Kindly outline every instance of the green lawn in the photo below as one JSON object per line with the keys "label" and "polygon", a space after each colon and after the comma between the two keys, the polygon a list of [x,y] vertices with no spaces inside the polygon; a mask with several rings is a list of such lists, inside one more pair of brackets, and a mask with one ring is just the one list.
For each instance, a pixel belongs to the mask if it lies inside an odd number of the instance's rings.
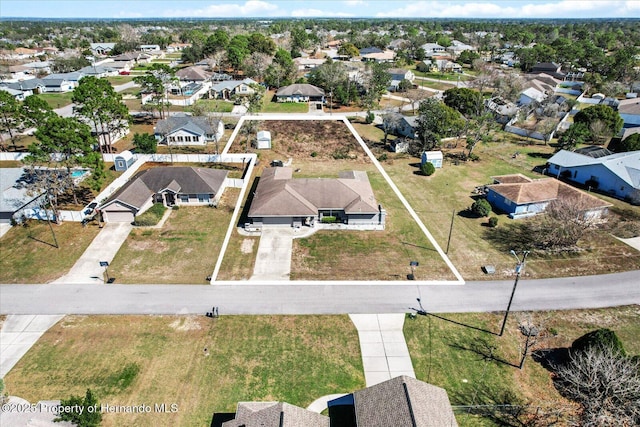
{"label": "green lawn", "polygon": [[[0,238],[0,247],[2,247],[2,255],[0,259],[0,283],[46,283],[56,279],[66,274],[89,245],[99,231],[97,224],[92,223],[83,228],[80,223],[70,222],[65,222],[60,225],[52,225],[53,234],[46,221],[28,221],[28,227],[16,226],[11,229],[7,234]],[[60,248],[55,247],[54,233]]]}
{"label": "green lawn", "polygon": [[448,81],[452,82],[473,80],[474,77],[458,73],[428,72],[423,72],[416,69],[411,70],[416,76]]}
{"label": "green lawn", "polygon": [[165,404],[177,403],[177,413],[105,414],[101,425],[105,427],[124,425],[137,426],[209,426],[213,412],[235,412],[238,401],[282,401],[305,407],[319,397],[329,394],[350,392],[365,386],[357,332],[348,316],[225,316],[221,306],[219,319],[210,319],[203,316],[68,316],[44,334],[4,379],[7,392],[31,401],[66,398],[72,394],[83,395],[87,388],[91,388],[100,402],[115,405]]}
{"label": "green lawn", "polygon": [[[460,323],[456,324],[434,317],[421,317],[405,320],[404,331],[417,378],[446,389],[453,405],[492,405],[497,403],[530,404],[544,408],[569,408],[570,403],[560,396],[553,385],[550,373],[540,363],[529,357],[521,370],[507,364],[520,364],[520,352],[525,340],[518,328],[520,322],[529,320],[543,328],[543,334],[532,350],[569,347],[572,341],[587,332],[602,327],[610,328],[617,333],[629,354],[640,354],[640,344],[637,339],[640,334],[640,310],[635,306],[608,309],[523,313],[512,313],[502,337],[463,326],[465,325],[494,332],[499,332],[503,314],[445,314],[441,316]],[[478,417],[461,412],[457,416],[460,426],[486,426],[513,425],[499,423],[489,417]],[[494,360],[482,356],[491,354],[490,347],[493,347]],[[428,302],[428,295],[423,295],[423,300]]]}
{"label": "green lawn", "polygon": [[230,102],[221,100],[209,99],[199,99],[196,104],[198,106],[202,105],[205,111],[223,113],[230,113],[233,109],[233,104]]}
{"label": "green lawn", "polygon": [[68,92],[64,93],[47,93],[34,95],[41,98],[47,102],[51,108],[56,109],[68,105],[72,103],[71,99],[73,95],[73,92]]}
{"label": "green lawn", "polygon": [[261,111],[267,113],[306,113],[309,111],[309,107],[308,103],[304,102],[300,103],[287,103],[269,102],[265,102]]}
{"label": "green lawn", "polygon": [[134,77],[130,75],[119,75],[115,76],[108,76],[104,78],[113,86],[116,86],[124,84],[128,82],[133,81]]}
{"label": "green lawn", "polygon": [[132,231],[110,265],[110,273],[117,278],[119,283],[172,283],[205,284],[205,278],[211,274],[216,262],[238,194],[238,189],[227,188],[217,209],[205,206],[189,207],[182,206],[177,210],[173,210],[163,228],[137,228]]}

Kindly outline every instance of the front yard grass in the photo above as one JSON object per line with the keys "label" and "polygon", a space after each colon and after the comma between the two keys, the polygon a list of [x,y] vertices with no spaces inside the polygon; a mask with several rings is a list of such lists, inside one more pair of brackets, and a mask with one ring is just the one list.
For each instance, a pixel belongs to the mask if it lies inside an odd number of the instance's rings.
{"label": "front yard grass", "polygon": [[[499,331],[503,315],[490,313],[462,314],[445,314],[441,316],[464,325],[459,325],[434,317],[421,317],[405,320],[404,331],[417,379],[445,388],[448,392],[452,405],[485,405],[526,403],[535,407],[561,409],[568,414],[575,409],[575,405],[561,396],[553,385],[550,373],[530,355],[521,370],[495,360],[496,358],[518,366],[525,338],[518,329],[520,322],[531,321],[543,329],[543,334],[531,351],[548,348],[562,348],[570,346],[573,340],[590,331],[605,327],[614,330],[622,341],[629,355],[640,355],[640,344],[637,339],[640,334],[640,311],[637,305],[619,308],[526,313],[511,313],[504,335],[500,337],[463,326],[467,325],[495,332]],[[462,411],[456,415],[460,426],[492,426],[505,425],[493,421],[488,417],[479,417]],[[494,359],[489,358],[492,346]]]}
{"label": "front yard grass", "polygon": [[217,208],[202,206],[182,206],[177,210],[173,210],[162,228],[134,228],[109,267],[111,275],[118,277],[119,283],[146,283],[169,284],[173,283],[194,284],[206,284],[205,278],[210,275],[214,268],[240,189],[226,188]]}
{"label": "front yard grass", "polygon": [[91,388],[100,402],[112,405],[130,405],[179,404],[177,413],[105,414],[101,425],[105,427],[122,425],[139,426],[209,426],[213,412],[235,412],[238,401],[284,401],[304,408],[317,398],[328,394],[348,392],[365,387],[357,331],[347,316],[223,316],[214,320],[201,316],[67,316],[44,335],[5,378],[7,393],[35,402],[40,400],[67,398],[71,395],[84,395],[87,388]]}
{"label": "front yard grass", "polygon": [[0,283],[46,283],[54,280],[66,274],[86,249],[99,231],[97,223],[93,222],[84,227],[80,223],[74,222],[65,222],[59,225],[51,224],[60,248],[55,248],[53,236],[46,221],[28,221],[28,227],[18,226],[12,227],[10,231],[0,239],[0,247],[2,247],[2,255],[0,259]]}
{"label": "front yard grass", "polygon": [[269,91],[265,93],[263,99],[262,112],[269,113],[307,113],[309,109],[309,104],[306,102],[282,102],[280,103],[275,101],[275,91]]}
{"label": "front yard grass", "polygon": [[68,92],[64,93],[50,93],[38,94],[34,96],[39,97],[47,102],[52,109],[57,109],[63,107],[72,103],[71,98],[72,100],[73,92]]}

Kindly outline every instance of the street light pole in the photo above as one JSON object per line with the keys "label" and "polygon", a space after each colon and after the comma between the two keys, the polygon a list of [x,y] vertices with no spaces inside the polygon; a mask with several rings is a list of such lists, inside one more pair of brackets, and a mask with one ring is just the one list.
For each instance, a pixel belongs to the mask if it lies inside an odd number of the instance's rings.
{"label": "street light pole", "polygon": [[500,331],[499,336],[503,335],[510,309],[514,296],[521,273],[524,268],[527,256],[529,253],[529,251],[523,251],[523,256],[521,261],[520,259],[514,250],[511,250],[510,253],[515,257],[517,261],[516,268],[516,276],[508,304]]}

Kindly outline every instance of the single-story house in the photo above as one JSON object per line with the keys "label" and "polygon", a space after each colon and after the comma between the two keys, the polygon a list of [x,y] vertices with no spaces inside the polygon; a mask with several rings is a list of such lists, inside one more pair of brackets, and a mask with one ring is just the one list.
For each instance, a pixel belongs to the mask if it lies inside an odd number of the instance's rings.
{"label": "single-story house", "polygon": [[341,397],[328,402],[329,413],[330,419],[333,413],[352,414],[349,418],[355,420],[349,427],[411,426],[418,427],[457,427],[458,425],[452,408],[446,390],[405,375],[402,375]]}
{"label": "single-story house", "polygon": [[623,100],[619,101],[618,108],[618,112],[624,121],[624,125],[626,128],[640,126],[640,98],[630,98]]}
{"label": "single-story house", "polygon": [[299,227],[303,225],[313,227],[317,221],[322,221],[326,216],[337,222],[350,225],[371,225],[384,226],[386,213],[376,200],[366,172],[360,171],[341,172],[338,179],[322,178],[293,178],[291,167],[273,167],[264,170],[258,183],[249,211],[248,216],[253,226],[274,225]]}
{"label": "single-story house", "polygon": [[293,84],[288,86],[282,87],[276,92],[276,96],[277,102],[307,102],[311,101],[320,102],[324,102],[324,90],[313,85],[309,84]]}
{"label": "single-story house", "polygon": [[139,46],[139,50],[142,52],[146,52],[159,53],[161,50],[160,46],[156,44],[150,44],[146,45],[141,45]]}
{"label": "single-story house", "polygon": [[394,122],[393,130],[391,128],[391,133],[398,136],[402,136],[407,137],[413,139],[417,139],[417,116],[405,116],[397,113],[398,117]]}
{"label": "single-story house", "polygon": [[565,200],[583,207],[585,219],[599,218],[606,213],[610,204],[596,197],[553,178],[534,179],[518,174],[493,177],[495,184],[486,186],[486,193],[487,201],[496,209],[504,212],[514,219],[529,217],[543,212],[550,203],[556,200]]}
{"label": "single-story house", "polygon": [[176,77],[182,82],[194,82],[201,83],[207,81],[211,78],[212,73],[199,66],[192,66],[181,69],[176,72]]}
{"label": "single-story house", "polygon": [[360,52],[361,61],[366,62],[389,63],[394,61],[397,55],[395,51],[391,50],[385,50],[381,52],[374,52],[366,54],[363,54]]}
{"label": "single-story house", "polygon": [[547,163],[546,173],[559,178],[564,178],[621,199],[627,200],[635,204],[640,203],[640,151],[625,152],[596,157],[578,152],[561,150],[549,159]]}
{"label": "single-story house", "polygon": [[422,153],[421,158],[421,166],[428,162],[434,165],[435,168],[442,168],[443,162],[443,155],[442,151],[426,151]]}
{"label": "single-story house", "polygon": [[12,219],[19,221],[23,214],[27,216],[31,216],[25,210],[32,211],[37,206],[33,206],[44,193],[32,194],[26,186],[20,183],[25,179],[26,173],[25,168],[0,168],[0,223],[11,223]]}
{"label": "single-story house", "polygon": [[253,88],[249,85],[258,83],[249,78],[242,80],[223,80],[211,86],[210,91],[212,97],[218,99],[231,99],[234,95],[243,96],[249,95],[255,92]]}
{"label": "single-story house", "polygon": [[529,105],[533,103],[539,103],[543,101],[546,97],[545,93],[533,87],[529,87],[521,92],[518,102],[517,102],[519,106]]}
{"label": "single-story house", "polygon": [[[332,425],[339,425],[343,427],[386,427],[390,426],[437,427],[458,427],[446,390],[405,375],[401,375],[391,379],[332,400],[328,401],[328,416],[323,415],[282,402],[238,402],[236,414],[231,414],[232,419],[219,417],[222,427],[250,427],[254,426],[269,427],[328,427]],[[214,414],[214,425],[217,416],[226,414]]]}
{"label": "single-story house", "polygon": [[485,101],[485,106],[488,110],[492,112],[498,123],[505,124],[509,122],[512,118],[516,116],[519,110],[517,106],[511,102],[504,99],[500,97],[494,97]]}
{"label": "single-story house", "polygon": [[452,40],[451,44],[452,45],[446,48],[447,51],[452,53],[455,57],[459,56],[463,51],[470,51],[474,52],[477,50],[473,46],[469,45],[457,40]]}
{"label": "single-story house", "polygon": [[30,95],[35,94],[44,93],[45,89],[45,86],[42,79],[31,79],[15,82],[0,82],[0,86],[23,92],[25,98]]}
{"label": "single-story house", "polygon": [[246,427],[250,426],[271,427],[299,426],[310,427],[330,427],[330,417],[306,409],[283,402],[239,402],[233,419],[222,423],[222,427]]}
{"label": "single-story house", "polygon": [[190,167],[157,167],[142,171],[137,174],[106,201],[99,209],[105,222],[133,222],[136,216],[146,211],[155,203],[162,203],[168,207],[176,205],[209,205],[217,203],[225,188],[228,171],[217,169]]}
{"label": "single-story house", "polygon": [[99,78],[116,75],[119,71],[114,68],[108,66],[100,65],[92,65],[81,68],[77,71],[87,76],[94,76]]}
{"label": "single-story house", "polygon": [[388,48],[392,50],[397,50],[402,49],[408,45],[410,41],[403,39],[397,39],[393,40],[389,43]]}
{"label": "single-story house", "polygon": [[45,88],[44,91],[48,93],[53,92],[59,92],[61,93],[73,91],[77,84],[77,79],[75,82],[72,80],[73,76],[66,75],[68,74],[74,74],[78,75],[81,73],[65,73],[63,74],[51,74],[45,77],[41,80]]}
{"label": "single-story house", "polygon": [[388,90],[394,91],[398,90],[400,84],[404,79],[412,83],[414,81],[415,77],[414,73],[409,70],[406,70],[398,68],[392,68],[387,70],[391,77],[391,81],[388,87]]}
{"label": "single-story house", "polygon": [[326,58],[306,58],[301,57],[295,58],[293,60],[299,70],[303,70],[314,69],[320,66],[326,62]]}
{"label": "single-story house", "polygon": [[0,90],[7,92],[11,95],[18,101],[24,101],[25,98],[31,94],[27,95],[26,92],[19,90],[13,89],[9,87],[5,86],[0,86]]}
{"label": "single-story house", "polygon": [[173,116],[158,121],[154,130],[155,137],[159,144],[174,145],[205,145],[211,142],[221,141],[220,140],[224,134],[224,123],[220,120],[213,120],[209,117],[197,116]]}
{"label": "single-story house", "polygon": [[424,51],[426,56],[429,57],[435,55],[439,55],[445,53],[446,49],[446,48],[436,43],[427,43],[421,46],[421,47]]}
{"label": "single-story house", "polygon": [[193,46],[189,43],[172,43],[168,45],[167,44],[166,51],[168,53],[182,52],[185,48]]}
{"label": "single-story house", "polygon": [[561,64],[550,62],[541,62],[543,63],[538,63],[533,66],[531,73],[543,73],[548,74],[560,79],[564,79],[565,74],[561,72]]}
{"label": "single-story house", "polygon": [[93,55],[97,55],[102,56],[108,55],[113,49],[115,47],[116,43],[91,43],[90,45],[90,49]]}

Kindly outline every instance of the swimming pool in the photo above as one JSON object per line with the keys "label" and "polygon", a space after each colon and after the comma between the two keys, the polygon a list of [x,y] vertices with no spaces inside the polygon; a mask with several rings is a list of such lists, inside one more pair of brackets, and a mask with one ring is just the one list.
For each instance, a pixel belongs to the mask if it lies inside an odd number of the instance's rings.
{"label": "swimming pool", "polygon": [[71,177],[75,179],[83,177],[84,175],[88,173],[88,171],[86,170],[76,170],[71,173]]}

